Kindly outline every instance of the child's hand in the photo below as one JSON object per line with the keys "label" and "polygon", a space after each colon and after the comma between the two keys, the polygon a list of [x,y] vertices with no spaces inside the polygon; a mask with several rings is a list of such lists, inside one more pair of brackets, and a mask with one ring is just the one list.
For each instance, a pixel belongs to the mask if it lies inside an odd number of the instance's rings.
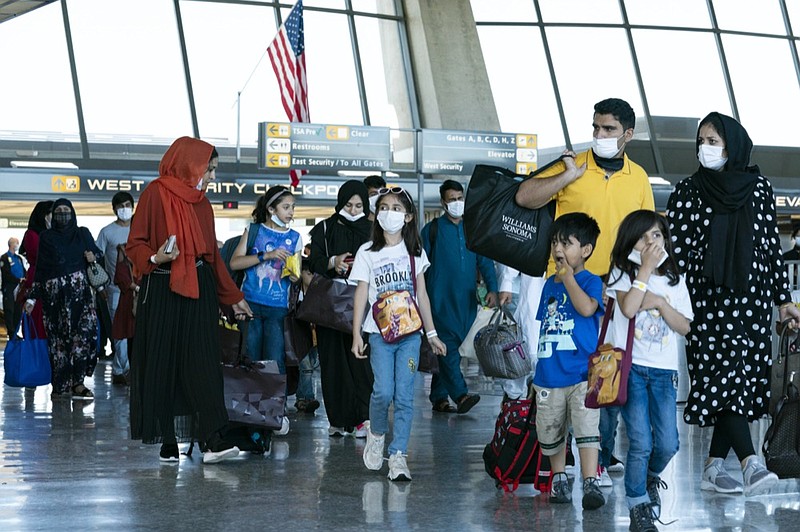
{"label": "child's hand", "polygon": [[368,355],[364,354],[366,349],[363,339],[360,334],[353,334],[353,341],[351,350],[354,355],[357,359],[366,359]]}
{"label": "child's hand", "polygon": [[266,259],[277,259],[285,263],[287,259],[293,255],[286,249],[281,248],[277,248],[271,252],[265,254]]}
{"label": "child's hand", "polygon": [[647,291],[642,302],[641,307],[642,309],[647,310],[655,309],[660,311],[662,306],[666,301],[662,296],[655,295],[651,291]]}
{"label": "child's hand", "polygon": [[574,270],[568,263],[565,258],[557,258],[556,261],[556,278],[560,281],[574,274]]}
{"label": "child's hand", "polygon": [[642,269],[652,272],[656,270],[658,264],[666,253],[666,251],[659,245],[655,243],[649,243],[645,247],[641,252],[642,264]]}

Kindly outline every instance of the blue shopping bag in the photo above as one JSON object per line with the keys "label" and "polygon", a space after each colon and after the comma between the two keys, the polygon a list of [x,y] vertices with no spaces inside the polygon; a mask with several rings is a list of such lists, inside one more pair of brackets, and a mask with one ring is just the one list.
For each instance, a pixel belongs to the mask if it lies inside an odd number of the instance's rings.
{"label": "blue shopping bag", "polygon": [[33,320],[28,313],[23,312],[21,319],[23,331],[23,338],[19,340],[15,337],[8,342],[4,354],[4,381],[6,385],[14,387],[32,387],[46,385],[51,382],[51,370],[46,339],[37,338]]}

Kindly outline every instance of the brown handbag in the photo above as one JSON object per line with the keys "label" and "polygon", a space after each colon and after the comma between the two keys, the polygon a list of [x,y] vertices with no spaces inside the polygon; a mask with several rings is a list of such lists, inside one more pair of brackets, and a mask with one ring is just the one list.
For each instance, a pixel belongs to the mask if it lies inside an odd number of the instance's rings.
{"label": "brown handbag", "polygon": [[615,300],[609,297],[596,350],[589,358],[587,393],[585,399],[585,407],[594,409],[612,406],[623,406],[627,400],[627,384],[632,362],[632,348],[634,332],[635,319],[629,319],[629,323],[625,350],[604,342],[609,322],[613,315]]}

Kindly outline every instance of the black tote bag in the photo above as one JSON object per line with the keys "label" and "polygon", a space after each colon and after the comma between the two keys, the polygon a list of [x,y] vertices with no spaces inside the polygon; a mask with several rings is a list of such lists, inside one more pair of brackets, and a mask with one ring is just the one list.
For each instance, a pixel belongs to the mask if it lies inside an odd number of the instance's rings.
{"label": "black tote bag", "polygon": [[522,181],[540,173],[560,162],[560,157],[527,176],[518,175],[504,168],[487,165],[477,165],[468,185],[463,219],[467,248],[476,253],[511,267],[531,276],[540,276],[545,272],[550,254],[549,232],[555,216],[555,202],[551,201],[540,209],[530,209],[519,206],[514,199]]}

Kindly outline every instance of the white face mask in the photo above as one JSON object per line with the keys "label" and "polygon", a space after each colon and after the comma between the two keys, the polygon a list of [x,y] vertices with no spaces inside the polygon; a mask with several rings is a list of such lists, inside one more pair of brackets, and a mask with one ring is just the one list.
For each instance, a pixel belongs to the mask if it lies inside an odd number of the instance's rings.
{"label": "white face mask", "polygon": [[133,213],[133,209],[125,207],[117,210],[117,215],[120,220],[126,222],[131,220]]}
{"label": "white face mask", "polygon": [[[635,249],[633,249],[628,256],[628,260],[638,265],[642,265],[641,252]],[[667,258],[667,253],[663,253],[663,254],[656,267],[660,267],[664,263]]]}
{"label": "white face mask", "polygon": [[272,222],[279,227],[284,228],[288,228],[291,223],[291,221],[288,223],[284,223],[277,215],[273,214],[272,213],[271,220]]}
{"label": "white face mask", "polygon": [[338,214],[347,220],[351,222],[354,222],[365,216],[365,215],[364,211],[356,215],[352,215],[344,209],[341,209]]}
{"label": "white face mask", "polygon": [[377,220],[384,231],[389,234],[395,234],[401,231],[405,224],[405,213],[386,210],[378,213]]}
{"label": "white face mask", "polygon": [[624,134],[617,138],[593,138],[593,143],[592,148],[594,153],[598,156],[604,158],[613,158],[622,150],[617,144],[618,140],[624,136]]}
{"label": "white face mask", "polygon": [[706,145],[706,144],[699,145],[698,158],[701,165],[709,170],[718,171],[724,167],[728,160],[728,158],[722,156],[723,147]]}
{"label": "white face mask", "polygon": [[465,202],[462,200],[457,200],[446,204],[445,205],[446,210],[449,215],[454,218],[461,218],[464,213]]}
{"label": "white face mask", "polygon": [[798,247],[800,247],[800,237],[797,237],[793,239],[793,244]]}
{"label": "white face mask", "polygon": [[203,181],[202,177],[201,177],[196,186],[197,191],[198,190],[202,190],[203,185]]}
{"label": "white face mask", "polygon": [[379,197],[378,193],[374,195],[369,197],[369,200],[370,212],[375,213],[376,211],[376,205],[379,198]]}

